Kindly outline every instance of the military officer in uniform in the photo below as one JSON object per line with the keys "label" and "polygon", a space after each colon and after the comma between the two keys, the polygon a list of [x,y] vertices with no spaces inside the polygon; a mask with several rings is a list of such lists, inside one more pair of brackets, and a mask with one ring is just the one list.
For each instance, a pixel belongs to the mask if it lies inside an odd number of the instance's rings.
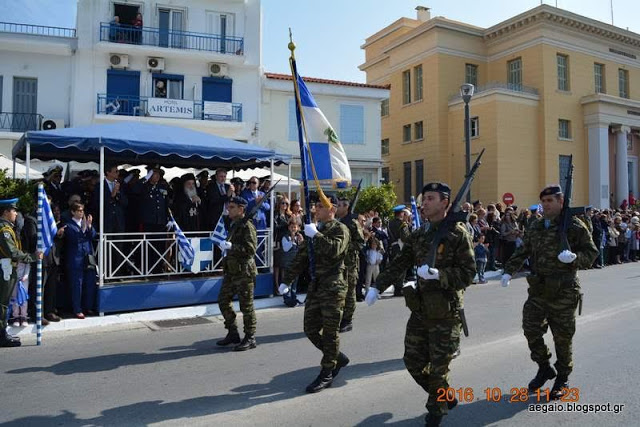
{"label": "military officer in uniform", "polygon": [[337,207],[336,216],[349,230],[349,247],[345,258],[346,278],[348,288],[343,315],[340,326],[340,332],[346,332],[353,329],[352,320],[356,305],[356,288],[359,276],[359,255],[364,245],[364,238],[363,229],[356,215],[349,215],[350,200],[346,198],[339,198]]}
{"label": "military officer in uniform", "polygon": [[[168,220],[167,213],[169,190],[164,180],[162,180],[164,173],[159,165],[149,166],[147,175],[144,181],[137,185],[134,191],[140,195],[140,216],[144,233],[165,232]],[[165,252],[166,242],[161,240],[163,235],[148,236],[151,240],[158,239],[150,243],[154,246],[155,250],[149,250],[147,264],[150,269],[150,272],[159,273],[163,271],[166,261],[160,259],[160,254]],[[165,255],[165,260],[169,256]]]}
{"label": "military officer in uniform", "polygon": [[349,229],[335,218],[338,200],[333,196],[329,196],[330,206],[326,206],[322,203],[316,203],[316,217],[320,224],[305,224],[304,232],[308,239],[300,246],[299,250],[286,273],[279,290],[281,294],[287,293],[291,284],[303,272],[309,269],[309,263],[307,243],[312,241],[315,265],[315,279],[309,284],[304,313],[304,331],[309,340],[322,351],[321,372],[313,382],[307,386],[306,391],[310,393],[318,392],[330,386],[341,369],[349,363],[349,358],[339,350],[339,329],[344,307],[348,287],[345,278],[345,259],[349,246]]}
{"label": "military officer in uniform", "polygon": [[14,227],[17,216],[17,206],[18,198],[10,199],[0,200],[0,347],[16,347],[21,345],[19,338],[10,336],[7,332],[7,320],[9,300],[17,283],[17,272],[16,267],[18,262],[26,263],[30,263],[43,258],[43,253],[38,251],[33,254],[22,253],[20,240],[16,235]]}
{"label": "military officer in uniform", "polygon": [[463,223],[456,223],[438,247],[435,267],[424,264],[433,240],[450,206],[450,188],[447,184],[434,182],[426,185],[422,191],[422,209],[430,224],[415,230],[405,241],[401,252],[377,278],[375,287],[369,289],[365,301],[370,305],[376,302],[380,293],[390,285],[398,275],[403,274],[410,266],[418,265],[416,287],[409,285],[403,289],[407,305],[412,311],[406,327],[404,361],[406,368],[414,379],[429,395],[426,407],[428,411],[426,425],[438,426],[442,419],[457,403],[455,399],[449,403],[437,401],[438,390],[449,387],[449,365],[459,344],[461,328],[460,310],[463,304],[463,292],[471,283],[476,271],[472,239]]}
{"label": "military officer in uniform", "polygon": [[[217,342],[217,346],[226,346],[230,344],[239,344],[234,347],[234,351],[245,351],[256,347],[256,318],[254,306],[254,291],[257,269],[254,258],[257,246],[257,232],[251,220],[245,218],[246,200],[240,197],[234,196],[229,199],[228,207],[229,217],[231,224],[229,231],[229,239],[220,245],[221,251],[226,251],[226,255],[223,259],[223,266],[224,276],[218,302],[228,332],[225,338]],[[236,323],[236,316],[232,304],[232,297],[237,294],[241,311],[243,315],[244,330],[245,336],[241,342]]]}
{"label": "military officer in uniform", "polygon": [[[387,230],[389,238],[389,264],[392,264],[401,251],[410,234],[409,226],[404,219],[405,213],[404,214],[405,205],[399,205],[393,208],[394,214],[394,218],[389,223]],[[398,275],[390,285],[394,285],[394,296],[402,296],[402,288],[404,281],[406,271]]]}
{"label": "military officer in uniform", "polygon": [[[590,268],[598,253],[590,234],[582,221],[573,216],[567,235],[570,249],[562,250],[558,232],[560,227],[560,214],[565,200],[560,185],[553,185],[543,189],[540,195],[544,216],[532,223],[524,237],[524,242],[506,262],[502,279],[502,287],[508,287],[511,278],[522,266],[527,258],[530,260],[532,272],[527,278],[529,286],[527,299],[523,308],[523,329],[531,354],[531,359],[538,364],[539,368],[536,375],[529,384],[529,391],[535,391],[542,387],[548,379],[556,378],[549,396],[553,399],[560,399],[568,388],[567,382],[573,367],[572,352],[572,338],[575,332],[575,313],[581,297],[577,270]],[[550,365],[551,353],[542,338],[550,326],[555,345],[557,359],[554,370]]]}

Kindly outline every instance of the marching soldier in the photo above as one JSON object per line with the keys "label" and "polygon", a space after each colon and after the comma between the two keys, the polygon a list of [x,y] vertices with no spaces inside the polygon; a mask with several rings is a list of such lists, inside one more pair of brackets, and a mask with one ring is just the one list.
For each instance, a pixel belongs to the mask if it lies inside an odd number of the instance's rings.
{"label": "marching soldier", "polygon": [[12,199],[0,200],[0,347],[17,347],[21,345],[19,338],[10,336],[7,332],[7,324],[8,306],[10,298],[17,283],[17,272],[16,267],[18,262],[27,263],[31,263],[43,258],[43,253],[38,251],[33,254],[22,253],[20,239],[17,238],[14,228],[17,215],[17,206],[18,198]]}
{"label": "marching soldier", "polygon": [[416,230],[405,241],[401,252],[377,278],[375,286],[370,288],[365,299],[368,305],[372,305],[397,276],[403,274],[411,266],[418,265],[418,279],[416,289],[409,285],[403,290],[407,305],[412,311],[406,327],[404,362],[407,369],[416,382],[428,393],[426,425],[438,426],[443,418],[457,404],[457,400],[446,402],[437,401],[438,390],[449,388],[449,365],[459,345],[461,326],[460,308],[462,308],[464,291],[471,283],[476,271],[472,241],[464,223],[457,223],[437,248],[436,268],[426,265],[425,261],[437,232],[450,207],[450,187],[442,183],[429,183],[422,190],[422,207],[424,215],[430,220],[429,225]]}
{"label": "marching soldier", "polygon": [[[232,222],[229,233],[229,240],[220,245],[220,249],[228,252],[223,259],[223,266],[224,276],[218,302],[228,332],[225,338],[217,342],[217,346],[226,346],[230,344],[239,344],[234,347],[234,351],[244,351],[255,348],[257,344],[255,339],[256,325],[256,318],[254,306],[254,289],[257,270],[254,258],[257,246],[257,232],[251,220],[244,220],[247,201],[240,197],[233,196],[228,203],[229,218]],[[245,336],[241,342],[237,326],[235,321],[236,317],[232,304],[232,297],[237,294],[241,311],[243,315],[244,330]]]}
{"label": "marching soldier", "polygon": [[[394,214],[394,218],[389,223],[387,230],[390,246],[389,251],[388,264],[392,264],[400,253],[410,234],[410,231],[408,225],[404,219],[405,212],[404,214],[405,205],[399,205],[393,208]],[[401,272],[390,285],[394,285],[394,296],[402,296],[402,288],[404,281],[406,272]]]}
{"label": "marching soldier", "polygon": [[[322,352],[321,371],[317,378],[305,388],[308,393],[318,392],[330,386],[341,369],[349,363],[349,358],[339,350],[339,327],[345,305],[347,286],[345,278],[345,258],[349,245],[349,230],[345,225],[335,219],[337,200],[334,196],[328,196],[331,204],[328,208],[321,203],[316,204],[316,214],[319,224],[305,224],[304,233],[312,242],[315,261],[315,278],[309,286],[304,313],[304,331],[309,340]],[[285,276],[279,290],[281,294],[287,293],[290,285],[301,273],[309,268],[307,245],[305,241],[301,246],[292,263],[286,271]]]}
{"label": "marching soldier", "polygon": [[[558,231],[561,226],[559,220],[564,201],[562,190],[558,184],[544,188],[540,194],[544,217],[533,222],[524,237],[524,244],[520,246],[506,263],[502,280],[502,287],[508,287],[511,278],[522,266],[525,260],[529,258],[533,273],[527,277],[529,295],[523,307],[523,329],[531,354],[531,359],[539,365],[538,372],[529,384],[529,391],[535,391],[542,387],[548,379],[557,378],[550,393],[550,399],[560,399],[568,389],[567,381],[573,367],[572,354],[572,338],[575,332],[575,312],[581,298],[577,269],[589,269],[598,254],[587,227],[577,218],[573,217],[567,233],[568,242],[571,249],[562,251]],[[551,328],[556,350],[557,360],[555,365],[557,372],[549,365],[551,354],[543,339],[548,327]]]}

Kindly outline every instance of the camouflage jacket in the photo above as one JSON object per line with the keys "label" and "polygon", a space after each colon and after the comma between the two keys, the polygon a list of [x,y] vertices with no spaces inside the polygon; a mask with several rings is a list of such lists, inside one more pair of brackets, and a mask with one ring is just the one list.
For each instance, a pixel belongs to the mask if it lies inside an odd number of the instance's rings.
{"label": "camouflage jacket", "polygon": [[[345,290],[347,286],[345,279],[345,258],[349,245],[349,229],[338,220],[332,220],[324,224],[318,226],[318,232],[312,240],[315,264],[315,282],[310,285],[310,291],[336,291]],[[286,271],[283,283],[290,284],[304,271],[309,268],[307,238],[299,249],[290,266]]]}
{"label": "camouflage jacket", "polygon": [[346,225],[349,231],[349,245],[345,261],[345,266],[349,269],[353,269],[358,270],[359,266],[359,254],[364,246],[364,235],[362,227],[356,217],[349,215],[339,221]]}
{"label": "camouflage jacket", "polygon": [[518,248],[505,265],[504,273],[514,275],[522,266],[527,258],[531,261],[532,270],[538,275],[545,276],[557,275],[565,273],[575,273],[576,270],[589,268],[599,253],[592,239],[591,235],[582,221],[574,216],[568,231],[568,239],[571,250],[578,256],[573,263],[567,264],[560,262],[557,257],[561,250],[561,242],[558,234],[560,225],[558,216],[550,222],[549,228],[545,228],[545,219],[541,218],[533,222],[524,237],[522,246]]}
{"label": "camouflage jacket", "polygon": [[244,219],[238,219],[231,223],[229,234],[229,240],[232,244],[232,248],[228,252],[223,261],[223,267],[225,276],[232,278],[241,278],[255,277],[257,274],[257,270],[254,257],[255,257],[257,246],[257,233],[252,221],[244,221]]}
{"label": "camouflage jacket", "polygon": [[[17,238],[14,227],[10,222],[0,218],[0,258],[10,258],[14,267],[17,265],[18,262],[25,263],[31,263],[36,261],[37,259],[34,255],[22,252],[20,239]],[[0,280],[3,280],[3,274],[0,273]],[[12,276],[16,274],[15,267]]]}
{"label": "camouflage jacket", "polygon": [[391,246],[400,239],[404,244],[408,238],[411,233],[407,224],[407,223],[397,218],[393,218],[389,223],[388,228],[389,242]]}

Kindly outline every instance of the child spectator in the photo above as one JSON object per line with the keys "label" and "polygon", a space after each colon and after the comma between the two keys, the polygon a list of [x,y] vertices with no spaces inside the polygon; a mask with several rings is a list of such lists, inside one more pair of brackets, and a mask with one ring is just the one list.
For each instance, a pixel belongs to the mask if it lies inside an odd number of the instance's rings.
{"label": "child spectator", "polygon": [[474,249],[476,264],[478,279],[477,283],[484,284],[488,283],[484,276],[485,270],[487,264],[488,256],[488,251],[487,246],[484,242],[486,237],[482,234],[480,234],[476,243]]}
{"label": "child spectator", "polygon": [[12,326],[15,327],[20,327],[28,325],[27,319],[28,317],[28,286],[29,280],[30,264],[18,263],[17,268],[17,277],[19,278],[18,282],[14,288],[11,300],[11,308],[13,321]]}
{"label": "child spectator", "polygon": [[364,287],[364,294],[366,295],[372,282],[374,283],[380,271],[379,267],[384,257],[384,250],[380,241],[375,236],[371,236],[366,244],[368,248],[366,252],[367,267],[366,267]]}

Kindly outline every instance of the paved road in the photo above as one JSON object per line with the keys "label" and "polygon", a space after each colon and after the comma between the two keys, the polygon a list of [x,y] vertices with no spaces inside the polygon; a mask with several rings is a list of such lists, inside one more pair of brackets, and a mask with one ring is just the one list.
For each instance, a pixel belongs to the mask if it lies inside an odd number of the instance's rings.
{"label": "paved road", "polygon": [[[0,424],[25,426],[136,425],[166,425],[281,426],[422,426],[426,396],[406,372],[401,359],[404,326],[409,313],[401,299],[389,298],[369,308],[359,303],[353,331],[343,335],[342,347],[353,363],[342,371],[332,388],[315,395],[304,394],[304,388],[319,372],[320,353],[306,340],[302,331],[302,308],[258,311],[258,349],[240,354],[215,348],[215,340],[225,334],[219,317],[206,324],[165,329],[145,326],[99,330],[81,334],[51,334],[43,347],[24,346],[18,349],[2,349],[0,366]],[[520,328],[522,304],[527,292],[524,278],[515,279],[509,289],[502,289],[497,281],[471,287],[465,298],[472,337],[463,339],[461,356],[452,363],[452,387],[473,389],[474,400],[459,406],[447,418],[444,425],[469,426],[484,425],[525,426],[550,425],[601,426],[637,425],[640,340],[640,263],[580,272],[586,299],[574,343],[575,367],[570,384],[580,390],[580,404],[625,404],[622,414],[531,413],[527,403],[489,402],[485,395],[485,388],[498,388],[508,397],[512,387],[525,387],[537,368],[528,358],[528,351]]]}

